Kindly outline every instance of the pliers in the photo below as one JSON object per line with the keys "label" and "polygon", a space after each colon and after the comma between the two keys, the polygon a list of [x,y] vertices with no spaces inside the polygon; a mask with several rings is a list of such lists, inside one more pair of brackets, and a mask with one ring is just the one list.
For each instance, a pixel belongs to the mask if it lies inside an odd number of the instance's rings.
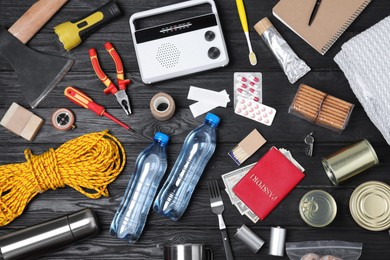
{"label": "pliers", "polygon": [[91,60],[92,66],[96,74],[106,87],[104,90],[104,94],[111,94],[115,96],[118,102],[121,106],[127,115],[129,115],[132,113],[131,111],[129,99],[126,93],[126,87],[132,82],[128,79],[124,79],[124,74],[123,65],[120,57],[110,42],[104,44],[105,49],[109,52],[115,63],[117,75],[117,79],[119,88],[118,90],[115,85],[107,76],[102,70],[98,59],[96,50],[92,47],[89,51],[89,55]]}

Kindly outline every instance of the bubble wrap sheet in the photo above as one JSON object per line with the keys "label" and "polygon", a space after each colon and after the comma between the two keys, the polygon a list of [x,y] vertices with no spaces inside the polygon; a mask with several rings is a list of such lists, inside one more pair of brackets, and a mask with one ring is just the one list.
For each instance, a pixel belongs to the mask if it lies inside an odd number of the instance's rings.
{"label": "bubble wrap sheet", "polygon": [[334,60],[338,64],[348,80],[353,91],[371,120],[380,131],[389,145],[390,143],[390,46],[390,16],[370,28],[350,40],[342,45],[342,50],[335,56]]}

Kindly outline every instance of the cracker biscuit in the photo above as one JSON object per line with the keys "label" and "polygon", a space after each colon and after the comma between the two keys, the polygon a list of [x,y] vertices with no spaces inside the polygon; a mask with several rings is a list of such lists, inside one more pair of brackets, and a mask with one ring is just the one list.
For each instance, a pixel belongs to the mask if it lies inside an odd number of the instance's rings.
{"label": "cracker biscuit", "polygon": [[318,115],[319,111],[319,108],[315,107],[313,107],[310,103],[302,102],[298,101],[300,100],[296,100],[299,102],[295,102],[292,106],[292,109],[303,115],[308,116],[311,118],[315,119]]}
{"label": "cracker biscuit", "polygon": [[342,120],[343,120],[347,119],[348,115],[348,113],[343,111],[338,110],[338,109],[326,107],[322,107],[320,113],[331,115],[341,119]]}
{"label": "cracker biscuit", "polygon": [[351,110],[352,106],[348,106],[340,104],[339,105],[336,101],[330,100],[328,98],[324,100],[324,104],[326,104],[326,105],[339,108],[340,110],[344,110],[347,111]]}
{"label": "cracker biscuit", "polygon": [[326,96],[326,94],[321,92],[320,93],[313,91],[310,89],[304,88],[300,88],[297,93],[299,94],[300,93],[304,94],[309,95],[312,97],[315,97],[320,99],[324,99]]}
{"label": "cracker biscuit", "polygon": [[311,92],[317,93],[317,94],[326,96],[327,94],[321,91],[309,86],[305,84],[301,84],[300,87],[300,89],[306,90],[310,90],[308,91]]}
{"label": "cracker biscuit", "polygon": [[344,123],[342,122],[337,121],[324,117],[318,117],[316,120],[316,124],[321,125],[319,126],[324,126],[332,129],[343,130],[344,128]]}
{"label": "cracker biscuit", "polygon": [[340,111],[338,112],[347,114],[349,113],[351,109],[348,109],[332,105],[332,104],[327,103],[323,103],[322,108],[322,109],[335,110]]}
{"label": "cracker biscuit", "polygon": [[296,100],[295,104],[299,104],[304,105],[311,108],[315,110],[318,110],[319,111],[321,107],[321,103],[314,103],[309,100],[304,98],[300,96],[299,95],[296,99]]}
{"label": "cracker biscuit", "polygon": [[323,92],[304,84],[301,84],[290,107],[289,112],[297,116],[324,127],[334,130],[343,130],[347,124],[354,105],[333,96],[328,95]]}
{"label": "cracker biscuit", "polygon": [[312,95],[311,93],[302,92],[298,92],[297,94],[296,92],[295,98],[299,97],[307,99],[311,101],[311,102],[316,101],[314,102],[320,103],[320,102],[322,103],[324,99],[320,97]]}
{"label": "cracker biscuit", "polygon": [[352,105],[352,104],[336,97],[329,95],[328,98],[332,101],[334,101],[342,106],[349,107],[353,106]]}

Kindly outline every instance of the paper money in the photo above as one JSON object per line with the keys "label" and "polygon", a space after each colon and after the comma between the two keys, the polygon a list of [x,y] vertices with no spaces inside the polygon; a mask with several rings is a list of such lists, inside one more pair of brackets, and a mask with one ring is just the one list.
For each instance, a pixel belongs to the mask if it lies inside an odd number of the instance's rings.
{"label": "paper money", "polygon": [[240,213],[241,215],[245,215],[255,223],[260,219],[255,215],[255,213],[248,208],[234,193],[232,189],[253,167],[256,163],[253,163],[253,164],[243,167],[231,172],[224,174],[221,176],[223,180],[225,186],[225,190],[227,193],[232,203],[237,209]]}
{"label": "paper money", "polygon": [[226,188],[226,191],[233,205],[240,201],[241,201],[234,193],[232,190],[235,185],[243,178],[256,163],[254,163],[247,166],[243,167],[231,172],[224,174],[221,176],[223,181]]}
{"label": "paper money", "polygon": [[241,201],[238,202],[234,204],[240,213],[242,215],[243,215],[250,209]]}
{"label": "paper money", "polygon": [[259,218],[253,211],[249,210],[244,214],[254,223],[258,223],[256,222],[260,219]]}
{"label": "paper money", "polygon": [[290,151],[286,149],[282,148],[280,148],[279,151],[289,160],[301,171],[304,172],[305,170],[293,157]]}

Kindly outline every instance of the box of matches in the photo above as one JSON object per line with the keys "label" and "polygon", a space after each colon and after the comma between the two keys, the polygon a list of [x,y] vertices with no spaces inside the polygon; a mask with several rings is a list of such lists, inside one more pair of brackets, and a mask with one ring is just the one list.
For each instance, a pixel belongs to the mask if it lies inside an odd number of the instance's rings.
{"label": "box of matches", "polygon": [[231,150],[228,154],[237,164],[238,165],[240,165],[247,159],[252,155],[262,146],[266,143],[266,141],[262,135],[255,129],[251,132],[251,133],[244,138],[240,143]]}

